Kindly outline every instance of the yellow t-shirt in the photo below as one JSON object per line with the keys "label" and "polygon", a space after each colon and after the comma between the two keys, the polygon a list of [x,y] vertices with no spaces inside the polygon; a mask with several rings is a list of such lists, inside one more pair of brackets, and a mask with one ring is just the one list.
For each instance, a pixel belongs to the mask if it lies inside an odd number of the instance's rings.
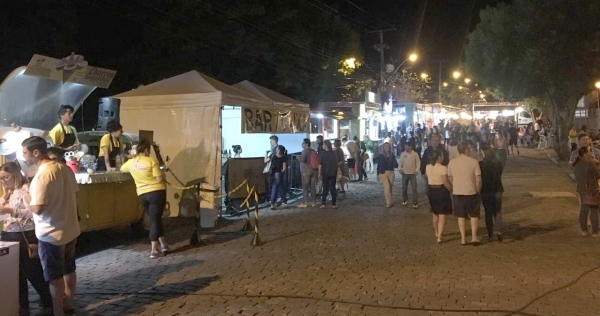
{"label": "yellow t-shirt", "polygon": [[569,139],[570,143],[577,143],[578,134],[576,130],[575,129],[571,129],[569,132]]}
{"label": "yellow t-shirt", "polygon": [[[63,143],[64,139],[64,134],[74,134],[76,139],[74,144],[79,144],[79,141],[77,137],[77,131],[74,127],[65,125],[64,124],[61,128],[61,123],[59,123],[49,131],[49,135],[51,138],[54,144],[54,146],[59,146]],[[64,133],[63,130],[63,126],[64,128]]]}
{"label": "yellow t-shirt", "polygon": [[131,173],[136,185],[138,195],[160,190],[165,190],[166,186],[164,182],[160,182],[155,178],[165,174],[160,170],[158,162],[155,158],[143,156],[139,156],[129,160],[122,165],[121,171]]}
{"label": "yellow t-shirt", "polygon": [[111,140],[110,134],[107,134],[102,137],[100,141],[99,148],[100,148],[98,157],[103,157],[104,153],[102,149],[103,147],[107,147],[108,149],[109,155],[113,148],[113,141],[122,151],[124,146],[123,145],[120,140],[121,139],[113,139],[112,143]]}

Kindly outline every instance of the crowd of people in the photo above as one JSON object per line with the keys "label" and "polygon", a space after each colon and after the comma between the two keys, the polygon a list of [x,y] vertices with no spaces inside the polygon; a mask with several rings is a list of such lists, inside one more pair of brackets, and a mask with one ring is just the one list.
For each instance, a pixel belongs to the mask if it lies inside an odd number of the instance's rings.
{"label": "crowd of people", "polygon": [[[446,218],[451,213],[457,218],[462,245],[467,245],[467,219],[471,229],[470,244],[479,245],[478,230],[481,204],[484,208],[488,240],[503,241],[502,212],[503,185],[502,174],[509,155],[519,154],[519,131],[514,122],[475,121],[469,125],[445,124],[426,128],[419,125],[388,135],[382,143],[377,145],[366,136],[361,142],[358,137],[327,140],[318,135],[316,143],[304,138],[299,160],[303,194],[299,208],[316,207],[320,198],[320,208],[338,208],[338,194],[345,194],[349,182],[367,181],[372,173],[382,183],[386,208],[394,207],[393,189],[397,169],[401,177],[401,205],[419,209],[417,179],[421,175],[425,180],[435,238],[438,243],[443,243]],[[72,108],[65,106],[59,110],[60,123],[49,133],[57,146],[49,149],[44,138],[32,136],[23,142],[23,156],[28,165],[37,165],[37,172],[29,178],[16,162],[8,162],[0,167],[0,182],[4,191],[0,201],[0,213],[9,215],[3,224],[2,241],[20,241],[20,260],[19,287],[21,315],[29,315],[27,283],[28,279],[40,296],[44,315],[58,315],[73,313],[72,302],[76,286],[75,245],[80,232],[78,221],[76,194],[78,187],[72,170],[66,166],[63,155],[64,151],[80,148],[76,132],[69,124],[72,119]],[[151,144],[142,139],[133,150],[132,157],[120,166],[121,171],[130,173],[135,181],[140,202],[148,211],[150,219],[150,258],[163,257],[170,249],[165,239],[162,216],[166,201],[165,176],[156,159],[150,157]],[[571,158],[581,202],[580,222],[583,236],[588,234],[587,217],[591,218],[592,236],[600,236],[598,209],[600,198],[598,183],[600,176],[600,151],[591,145],[591,140],[585,130],[569,137],[576,139]],[[269,187],[269,200],[272,210],[288,203],[288,152],[274,134],[270,139],[270,148],[264,158]],[[117,166],[115,158],[122,154],[123,146],[119,139],[122,133],[121,124],[109,121],[108,132],[101,140],[99,162],[104,170],[114,170]],[[234,158],[241,158],[242,146],[233,145]]]}
{"label": "crowd of people", "polygon": [[[393,190],[397,169],[401,177],[401,205],[406,206],[411,204],[414,209],[419,208],[417,177],[425,178],[436,240],[442,243],[447,214],[453,214],[457,217],[461,238],[461,244],[467,245],[466,220],[471,220],[471,244],[478,245],[477,229],[481,203],[484,208],[488,239],[503,241],[501,209],[503,188],[501,178],[509,154],[519,154],[519,131],[514,122],[502,121],[476,121],[469,125],[453,123],[426,128],[409,126],[406,134],[400,131],[395,135],[390,133],[380,145],[379,150],[374,150],[375,143],[366,136],[362,142],[355,136],[351,141],[344,137],[330,141],[318,136],[315,143],[305,138],[302,143],[302,152],[299,157],[303,196],[298,208],[315,207],[320,196],[320,208],[326,208],[330,196],[332,208],[337,208],[337,194],[344,194],[349,182],[357,182],[367,180],[370,173],[376,173],[378,182],[382,182],[386,208],[394,207]],[[288,181],[283,181],[288,161],[286,148],[278,144],[278,139],[275,135],[270,137],[272,149],[265,157],[265,171],[269,173],[271,209],[277,209],[280,204],[287,204],[286,185]]]}

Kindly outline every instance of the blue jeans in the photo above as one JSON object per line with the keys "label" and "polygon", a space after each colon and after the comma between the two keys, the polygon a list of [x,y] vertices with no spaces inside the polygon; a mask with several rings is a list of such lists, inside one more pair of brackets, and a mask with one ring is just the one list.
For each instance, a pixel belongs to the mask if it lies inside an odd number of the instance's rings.
{"label": "blue jeans", "polygon": [[272,175],[271,182],[271,204],[276,204],[278,196],[278,194],[285,203],[286,199],[284,193],[284,180],[283,173],[279,172],[277,172]]}
{"label": "blue jeans", "polygon": [[402,184],[403,202],[407,202],[408,200],[408,185],[410,181],[412,188],[412,199],[415,204],[418,202],[417,189],[417,181],[416,174],[403,174],[402,177]]}

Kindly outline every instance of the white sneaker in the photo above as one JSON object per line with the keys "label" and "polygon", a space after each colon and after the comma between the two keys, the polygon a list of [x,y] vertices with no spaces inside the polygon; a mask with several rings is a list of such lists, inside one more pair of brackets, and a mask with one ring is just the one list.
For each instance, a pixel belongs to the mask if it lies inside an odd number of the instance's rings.
{"label": "white sneaker", "polygon": [[418,203],[413,203],[413,208],[416,209],[418,208]]}
{"label": "white sneaker", "polygon": [[409,203],[407,201],[403,201],[402,204],[404,206],[405,206]]}

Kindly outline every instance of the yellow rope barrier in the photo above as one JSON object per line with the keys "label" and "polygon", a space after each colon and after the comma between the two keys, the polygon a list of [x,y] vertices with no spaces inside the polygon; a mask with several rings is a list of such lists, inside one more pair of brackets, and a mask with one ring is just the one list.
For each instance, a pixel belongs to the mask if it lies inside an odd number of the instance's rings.
{"label": "yellow rope barrier", "polygon": [[[241,189],[245,183],[248,195],[240,205],[240,207],[246,206],[249,211],[250,205],[249,201],[253,194],[254,194],[255,201],[257,206],[259,201],[257,192],[255,191],[255,187],[249,187],[248,183],[248,179],[246,179],[232,190],[224,194],[212,196],[201,191],[198,192],[200,198],[211,204],[215,207],[220,207],[214,203],[214,199],[219,199],[227,196]],[[177,190],[184,190],[194,188],[198,185],[184,186],[183,184],[175,174],[169,169],[166,170],[172,174],[172,176],[183,186],[177,186],[165,181],[169,186]],[[248,219],[249,223],[249,217]]]}

